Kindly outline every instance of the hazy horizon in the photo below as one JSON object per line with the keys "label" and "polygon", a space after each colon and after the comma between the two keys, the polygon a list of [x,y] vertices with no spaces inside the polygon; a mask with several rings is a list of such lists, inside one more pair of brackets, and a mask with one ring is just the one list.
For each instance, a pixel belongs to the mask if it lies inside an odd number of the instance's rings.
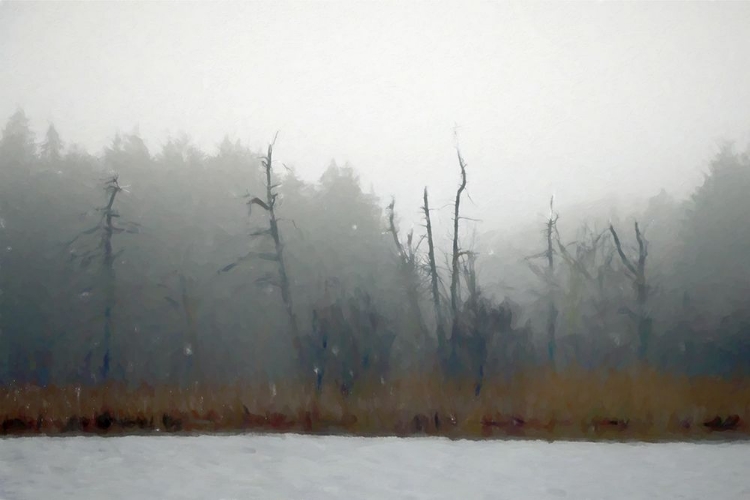
{"label": "hazy horizon", "polygon": [[226,134],[259,150],[280,130],[277,159],[295,167],[304,179],[315,180],[330,162],[350,163],[385,202],[393,195],[404,224],[417,220],[422,188],[429,185],[437,207],[451,202],[458,179],[453,132],[456,126],[470,175],[467,214],[483,219],[482,231],[540,220],[552,193],[561,207],[619,195],[624,199],[652,196],[662,188],[683,197],[702,179],[702,173],[724,140],[750,143],[750,67],[743,63],[750,58],[750,3],[437,3],[291,2],[257,3],[95,2],[25,3],[0,2],[1,119],[23,107],[39,139],[52,121],[67,144],[78,143],[97,154],[118,132],[137,130],[155,155],[168,137],[185,133],[200,147],[211,152]]}

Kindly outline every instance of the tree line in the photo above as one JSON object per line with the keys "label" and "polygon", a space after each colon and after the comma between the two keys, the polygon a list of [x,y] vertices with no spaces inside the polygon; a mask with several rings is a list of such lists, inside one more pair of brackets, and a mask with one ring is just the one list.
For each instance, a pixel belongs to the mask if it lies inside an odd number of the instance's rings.
{"label": "tree line", "polygon": [[[399,230],[396,199],[384,206],[375,193],[363,191],[353,167],[332,163],[315,184],[304,180],[278,159],[281,142],[275,139],[261,152],[226,137],[212,155],[198,149],[184,136],[170,139],[154,155],[136,133],[117,135],[99,156],[73,145],[66,146],[52,124],[38,144],[21,109],[6,122],[0,148],[0,383],[95,384],[110,380],[171,384],[222,383],[258,378],[296,378],[319,389],[333,383],[345,394],[362,385],[416,373],[465,380],[478,395],[486,381],[544,367],[596,369],[645,365],[684,374],[746,375],[750,366],[750,227],[745,220],[750,212],[750,159],[730,146],[723,147],[710,164],[704,180],[688,200],[676,200],[663,191],[624,217],[587,216],[576,229],[549,199],[549,212],[533,237],[511,242],[524,253],[488,250],[487,237],[470,246],[467,233],[482,226],[461,214],[472,169],[457,146],[455,166],[456,190],[451,205],[450,239],[437,238],[429,187],[414,196],[422,202],[420,229],[406,232]],[[516,281],[513,290],[495,288],[496,278]]]}

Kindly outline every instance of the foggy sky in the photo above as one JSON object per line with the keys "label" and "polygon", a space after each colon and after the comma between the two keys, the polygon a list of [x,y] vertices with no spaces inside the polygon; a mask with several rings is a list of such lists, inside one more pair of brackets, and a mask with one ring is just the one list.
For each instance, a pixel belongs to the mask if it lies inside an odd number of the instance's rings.
{"label": "foggy sky", "polygon": [[385,198],[395,194],[404,226],[416,218],[423,185],[430,186],[437,207],[450,202],[458,177],[452,129],[457,125],[462,151],[469,165],[469,214],[483,218],[485,228],[538,220],[553,192],[562,206],[617,194],[623,197],[653,195],[663,186],[681,197],[699,181],[705,166],[723,140],[750,142],[750,3],[475,3],[471,4],[379,2],[160,3],[110,2],[12,3],[0,2],[0,120],[6,120],[19,106],[24,108],[40,138],[49,121],[55,123],[64,140],[98,152],[119,129],[127,133],[137,128],[155,155],[167,136],[186,132],[196,144],[211,152],[226,133],[260,149],[280,129],[276,156],[308,179],[316,179],[331,160],[351,163],[362,174],[363,184]]}

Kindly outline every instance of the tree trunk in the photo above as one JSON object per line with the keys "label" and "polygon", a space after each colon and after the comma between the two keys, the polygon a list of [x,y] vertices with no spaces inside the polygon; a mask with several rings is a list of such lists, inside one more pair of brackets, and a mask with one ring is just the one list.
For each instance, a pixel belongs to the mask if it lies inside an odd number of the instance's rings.
{"label": "tree trunk", "polygon": [[547,320],[548,350],[548,360],[553,367],[555,362],[556,342],[556,322],[558,314],[553,295],[554,291],[553,287],[554,271],[553,244],[553,233],[557,219],[554,214],[553,205],[553,198],[550,199],[550,217],[547,223],[547,253],[548,264],[547,271],[549,309]]}
{"label": "tree trunk", "polygon": [[465,163],[461,155],[460,150],[456,150],[461,171],[461,183],[457,191],[454,206],[452,253],[452,261],[451,284],[450,292],[451,296],[451,309],[453,317],[454,331],[458,318],[458,296],[459,274],[459,247],[458,236],[461,195],[465,189],[467,181],[466,176]]}
{"label": "tree trunk", "polygon": [[266,201],[268,208],[269,215],[270,233],[274,242],[276,255],[277,259],[281,293],[284,305],[289,318],[291,331],[295,345],[299,345],[298,333],[299,331],[296,316],[294,312],[288,277],[283,252],[283,245],[281,241],[278,226],[278,222],[275,212],[275,203],[278,196],[273,192],[272,177],[272,160],[273,148],[275,140],[268,146],[267,155],[263,160],[263,164],[266,174]]}
{"label": "tree trunk", "polygon": [[423,208],[425,216],[428,246],[428,259],[431,282],[431,288],[437,326],[438,348],[441,355],[444,351],[446,342],[445,325],[440,303],[439,286],[439,280],[436,263],[433,238],[427,187],[425,187],[423,194],[424,203]]}
{"label": "tree trunk", "polygon": [[120,190],[116,177],[108,184],[107,189],[110,193],[110,197],[105,208],[105,216],[106,224],[103,238],[104,254],[103,267],[105,311],[104,312],[104,338],[103,345],[104,353],[100,373],[103,380],[108,378],[112,361],[111,356],[111,339],[113,331],[113,326],[112,313],[115,302],[115,279],[114,258],[112,250],[112,237],[114,232],[113,219],[114,218],[113,205],[117,194]]}

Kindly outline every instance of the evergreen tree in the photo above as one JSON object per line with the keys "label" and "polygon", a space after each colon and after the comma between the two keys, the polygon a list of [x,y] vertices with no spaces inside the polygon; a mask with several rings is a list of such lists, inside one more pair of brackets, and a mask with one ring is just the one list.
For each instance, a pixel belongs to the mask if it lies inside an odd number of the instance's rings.
{"label": "evergreen tree", "polygon": [[741,306],[737,299],[747,296],[747,285],[750,281],[750,260],[747,255],[750,244],[750,226],[747,222],[747,217],[750,212],[750,160],[747,153],[738,154],[731,145],[725,145],[712,162],[702,185],[698,187],[687,203],[686,217],[682,227],[682,248],[677,271],[685,288],[710,309],[721,315],[728,314],[731,309]]}
{"label": "evergreen tree", "polygon": [[62,156],[63,144],[54,124],[50,124],[45,135],[45,141],[42,143],[41,148],[40,155],[42,159],[49,163],[56,163],[60,161]]}
{"label": "evergreen tree", "polygon": [[9,119],[3,131],[2,138],[0,141],[0,162],[5,165],[19,165],[24,166],[32,163],[36,154],[36,148],[34,135],[30,128],[29,121],[22,109],[18,109]]}

